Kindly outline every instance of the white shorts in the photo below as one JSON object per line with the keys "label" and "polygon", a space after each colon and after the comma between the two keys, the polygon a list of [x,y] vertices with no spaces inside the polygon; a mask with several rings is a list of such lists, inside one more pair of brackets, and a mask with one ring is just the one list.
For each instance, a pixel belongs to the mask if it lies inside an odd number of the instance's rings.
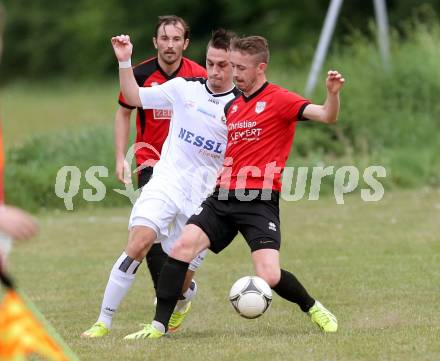
{"label": "white shorts", "polygon": [[[170,232],[167,238],[162,240],[161,244],[163,249],[166,254],[170,254],[172,248],[175,242],[179,237],[184,226],[185,226],[186,222],[189,217],[183,216],[182,219],[185,218],[185,220],[181,228],[179,226],[175,226],[176,223],[173,223],[170,227]],[[200,253],[191,261],[189,266],[189,270],[196,271],[200,267],[204,260],[207,254],[208,250],[205,250]],[[181,222],[177,222],[178,224]]]}
{"label": "white shorts", "polygon": [[[155,230],[157,237],[157,241],[161,242],[164,252],[169,254],[175,241],[178,239],[188,219],[200,205],[195,205],[185,198],[182,193],[166,185],[166,182],[160,181],[158,177],[153,176],[149,182],[142,188],[141,195],[135,203],[132,210],[129,222],[129,230],[135,226],[145,226]],[[189,269],[195,271],[202,263],[207,253],[207,249],[198,255],[190,264]]]}

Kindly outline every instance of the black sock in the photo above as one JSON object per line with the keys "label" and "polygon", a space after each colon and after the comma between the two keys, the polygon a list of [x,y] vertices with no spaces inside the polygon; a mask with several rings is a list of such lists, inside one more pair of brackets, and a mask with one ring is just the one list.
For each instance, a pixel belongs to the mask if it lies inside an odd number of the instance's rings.
{"label": "black sock", "polygon": [[169,320],[179,298],[181,293],[189,263],[177,260],[169,256],[161,271],[158,282],[157,295],[157,301],[156,312],[154,320],[163,324],[167,331]]}
{"label": "black sock", "polygon": [[287,271],[281,269],[281,277],[279,282],[273,289],[278,295],[287,300],[298,304],[303,312],[306,312],[314,305],[315,301],[308,293],[301,283],[297,279],[294,275]]}
{"label": "black sock", "polygon": [[157,285],[160,273],[161,270],[167,258],[167,254],[163,251],[161,243],[154,243],[149,251],[146,256],[147,265],[152,279],[155,291],[157,289]]}

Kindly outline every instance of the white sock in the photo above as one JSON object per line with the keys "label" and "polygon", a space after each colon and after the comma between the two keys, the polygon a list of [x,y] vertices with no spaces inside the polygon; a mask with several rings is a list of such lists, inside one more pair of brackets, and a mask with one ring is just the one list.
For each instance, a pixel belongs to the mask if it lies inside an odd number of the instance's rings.
{"label": "white sock", "polygon": [[114,314],[117,310],[121,302],[127,293],[135,278],[135,273],[140,263],[141,262],[131,259],[124,251],[115,263],[110,273],[109,279],[105,290],[100,314],[97,322],[103,322],[109,328],[111,328],[112,318]]}
{"label": "white sock", "polygon": [[161,323],[157,321],[153,320],[152,322],[152,326],[157,330],[163,333],[165,333],[165,326]]}
{"label": "white sock", "polygon": [[197,285],[194,279],[191,282],[190,287],[182,294],[180,299],[178,301],[175,308],[175,311],[181,312],[185,311],[188,304],[195,296],[197,292]]}

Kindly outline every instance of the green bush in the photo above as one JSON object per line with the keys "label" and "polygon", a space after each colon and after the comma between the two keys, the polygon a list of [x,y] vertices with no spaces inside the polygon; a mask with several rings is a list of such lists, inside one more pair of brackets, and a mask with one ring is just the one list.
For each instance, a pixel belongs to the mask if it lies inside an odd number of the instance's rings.
{"label": "green bush", "polygon": [[[437,63],[440,56],[440,26],[435,22],[429,26],[419,25],[408,29],[407,39],[402,41],[394,34],[392,42],[391,68],[389,72],[384,71],[376,45],[366,38],[358,34],[353,35],[349,41],[350,45],[335,51],[326,64],[326,69],[338,69],[345,75],[346,83],[341,95],[341,112],[338,123],[334,126],[328,127],[315,124],[298,124],[296,137],[290,164],[296,164],[298,156],[312,164],[317,155],[326,163],[336,158],[345,159],[354,164],[359,164],[368,161],[386,166],[389,171],[390,183],[397,186],[412,187],[424,184],[435,186],[440,186],[440,158],[437,150],[440,143],[440,104],[437,99],[440,92],[440,68]],[[279,74],[275,71],[273,77],[284,80],[284,85],[291,89],[298,89],[298,84],[304,84],[305,76],[298,71],[293,74]],[[314,102],[321,103],[325,98],[324,73],[313,97]]]}
{"label": "green bush", "polygon": [[[286,66],[307,64],[316,44],[330,1],[316,0],[301,1],[279,0],[243,0],[239,2],[231,0],[218,0],[203,2],[192,0],[181,0],[167,1],[159,0],[139,1],[131,0],[123,2],[115,0],[97,1],[84,0],[68,1],[46,0],[3,0],[7,15],[5,34],[5,48],[1,73],[1,81],[33,78],[43,80],[65,77],[72,79],[95,79],[113,74],[115,63],[109,43],[110,36],[122,33],[131,35],[135,45],[134,61],[141,60],[154,51],[151,39],[158,15],[174,13],[186,19],[191,27],[191,45],[187,51],[187,55],[203,63],[206,43],[212,30],[219,27],[232,28],[237,34],[262,35],[269,39],[272,51],[284,53],[277,61]],[[334,38],[338,43],[355,29],[367,34],[369,21],[374,18],[373,1],[351,0],[343,3]],[[403,32],[403,24],[413,17],[428,21],[433,17],[433,13],[440,11],[440,0],[401,0],[387,2],[390,24]]]}
{"label": "green bush", "polygon": [[19,205],[27,209],[34,210],[42,208],[64,208],[64,201],[55,194],[55,184],[58,171],[64,166],[77,166],[81,173],[81,180],[78,194],[73,199],[74,209],[95,204],[84,201],[82,194],[83,189],[94,189],[85,180],[85,172],[92,166],[105,166],[108,170],[108,177],[100,178],[106,188],[106,196],[98,205],[103,206],[109,206],[130,205],[129,200],[112,190],[123,188],[117,181],[114,174],[114,154],[112,128],[102,126],[73,132],[60,132],[48,135],[38,135],[31,138],[23,145],[13,148],[7,152],[7,164],[5,178],[7,199],[9,203]]}

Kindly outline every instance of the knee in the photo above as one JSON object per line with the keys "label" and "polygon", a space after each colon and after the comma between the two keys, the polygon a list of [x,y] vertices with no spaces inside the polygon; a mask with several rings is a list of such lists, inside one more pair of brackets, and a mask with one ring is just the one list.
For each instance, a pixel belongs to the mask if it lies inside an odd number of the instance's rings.
{"label": "knee", "polygon": [[180,237],[174,244],[172,249],[170,253],[170,256],[176,259],[183,260],[181,261],[189,262],[193,260],[196,255],[195,253],[194,255],[194,247],[192,243],[190,240],[184,237]]}
{"label": "knee", "polygon": [[146,255],[148,251],[153,243],[155,239],[155,235],[154,231],[145,230],[134,227],[130,232],[128,245],[129,255],[141,261]]}
{"label": "knee", "polygon": [[280,268],[270,264],[263,264],[256,268],[257,277],[258,276],[265,280],[272,289],[274,287],[279,283],[281,275],[281,271]]}

